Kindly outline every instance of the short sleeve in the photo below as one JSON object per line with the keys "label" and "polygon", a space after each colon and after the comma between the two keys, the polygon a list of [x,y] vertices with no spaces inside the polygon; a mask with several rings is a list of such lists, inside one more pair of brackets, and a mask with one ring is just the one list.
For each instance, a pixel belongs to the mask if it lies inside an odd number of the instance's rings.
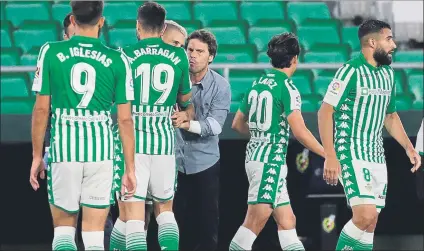
{"label": "short sleeve", "polygon": [[355,68],[347,64],[346,64],[337,71],[332,81],[329,85],[323,101],[328,104],[332,105],[337,110],[343,102],[339,102],[344,100],[351,90],[356,86],[355,84],[357,80],[357,76]]}
{"label": "short sleeve", "polygon": [[115,103],[120,104],[126,103],[129,101],[134,100],[134,92],[132,72],[130,64],[127,57],[124,54],[120,53],[119,60],[115,70],[116,77],[115,78],[116,84],[115,99]]}
{"label": "short sleeve", "polygon": [[283,104],[284,110],[285,115],[288,116],[295,110],[301,110],[301,105],[302,103],[300,94],[296,87],[294,86],[292,81],[288,79],[286,79],[283,86],[282,87],[281,99]]}
{"label": "short sleeve", "polygon": [[49,52],[50,46],[47,42],[41,48],[38,56],[36,72],[35,73],[32,87],[32,91],[39,93],[41,95],[51,95],[50,80],[50,76],[49,69],[50,65]]}
{"label": "short sleeve", "polygon": [[179,87],[179,94],[186,95],[184,94],[188,94],[191,90],[191,85],[189,71],[189,64],[187,55],[184,51],[183,55],[184,54],[182,61],[182,68],[181,66],[182,74],[181,81]]}

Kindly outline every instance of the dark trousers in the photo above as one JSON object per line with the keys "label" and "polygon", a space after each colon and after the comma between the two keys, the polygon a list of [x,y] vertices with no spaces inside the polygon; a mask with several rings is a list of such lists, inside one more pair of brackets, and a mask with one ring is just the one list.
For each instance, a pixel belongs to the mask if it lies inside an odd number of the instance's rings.
{"label": "dark trousers", "polygon": [[180,230],[180,250],[185,251],[212,251],[216,250],[218,241],[219,213],[219,178],[220,168],[219,161],[211,167],[199,173],[186,175],[182,173],[178,173],[178,184],[175,198],[174,207],[175,216]]}

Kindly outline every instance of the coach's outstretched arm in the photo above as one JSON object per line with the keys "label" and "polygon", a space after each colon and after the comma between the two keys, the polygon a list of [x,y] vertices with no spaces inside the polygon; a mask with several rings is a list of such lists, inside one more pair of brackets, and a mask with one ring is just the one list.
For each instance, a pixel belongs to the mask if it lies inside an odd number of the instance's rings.
{"label": "coach's outstretched arm", "polygon": [[[414,166],[411,168],[411,172],[417,171],[421,165],[421,158],[415,149],[405,131],[402,123],[396,111],[391,113],[387,114],[384,122],[385,127],[389,133],[405,150],[407,155]],[[390,109],[390,103],[389,106]]]}
{"label": "coach's outstretched arm", "polygon": [[338,176],[341,172],[341,168],[340,163],[337,158],[333,143],[333,117],[334,109],[332,105],[323,102],[318,112],[318,124],[320,137],[324,148],[325,154],[324,172],[323,176],[327,184],[336,185],[338,181]]}
{"label": "coach's outstretched arm", "polygon": [[187,122],[181,124],[180,128],[199,135],[203,137],[219,135],[222,131],[222,128],[225,122],[227,115],[229,111],[231,100],[231,93],[229,85],[223,85],[221,89],[217,92],[210,105],[210,108],[206,119],[195,120],[191,120]]}

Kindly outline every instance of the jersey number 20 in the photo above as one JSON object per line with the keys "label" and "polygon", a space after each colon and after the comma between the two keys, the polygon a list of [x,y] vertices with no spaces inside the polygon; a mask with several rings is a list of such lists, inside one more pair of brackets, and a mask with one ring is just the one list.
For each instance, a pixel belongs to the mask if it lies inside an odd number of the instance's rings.
{"label": "jersey number 20", "polygon": [[[154,104],[157,105],[163,104],[167,99],[172,90],[173,85],[174,81],[174,69],[170,65],[161,63],[156,65],[151,70],[151,64],[143,63],[137,67],[136,72],[136,77],[141,76],[141,87],[140,104],[146,104],[149,102],[150,86],[155,90],[162,93],[158,100],[156,100]],[[164,73],[165,77],[164,81],[161,80],[162,73]]]}
{"label": "jersey number 20", "polygon": [[[259,93],[255,90],[251,90],[248,96],[248,102],[250,106],[249,117],[249,125],[250,129],[257,129],[261,131],[265,131],[269,130],[271,126],[272,118],[273,99],[272,94],[268,91],[263,91]],[[252,118],[255,118],[255,121],[252,121]]]}

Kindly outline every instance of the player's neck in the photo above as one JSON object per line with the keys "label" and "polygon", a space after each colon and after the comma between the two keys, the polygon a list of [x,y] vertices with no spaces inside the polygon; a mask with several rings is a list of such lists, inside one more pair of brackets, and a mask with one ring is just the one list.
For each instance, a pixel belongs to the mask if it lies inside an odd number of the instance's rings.
{"label": "player's neck", "polygon": [[196,73],[190,73],[190,79],[192,84],[196,84],[200,82],[204,77],[206,74],[208,70],[208,67],[205,68],[205,69],[200,72]]}
{"label": "player's neck", "polygon": [[275,69],[286,74],[288,77],[289,79],[293,74],[293,73],[291,69],[289,68],[281,68],[283,69],[279,68],[273,68]]}
{"label": "player's neck", "polygon": [[375,67],[378,67],[378,64],[374,58],[373,53],[373,52],[367,49],[362,49],[362,54],[363,54],[366,61],[371,65]]}
{"label": "player's neck", "polygon": [[142,33],[144,34],[139,34],[139,36],[140,40],[152,38],[160,38],[160,33]]}
{"label": "player's neck", "polygon": [[80,36],[86,37],[97,38],[99,37],[99,33],[98,29],[93,28],[87,29],[76,28],[75,33],[75,35]]}

